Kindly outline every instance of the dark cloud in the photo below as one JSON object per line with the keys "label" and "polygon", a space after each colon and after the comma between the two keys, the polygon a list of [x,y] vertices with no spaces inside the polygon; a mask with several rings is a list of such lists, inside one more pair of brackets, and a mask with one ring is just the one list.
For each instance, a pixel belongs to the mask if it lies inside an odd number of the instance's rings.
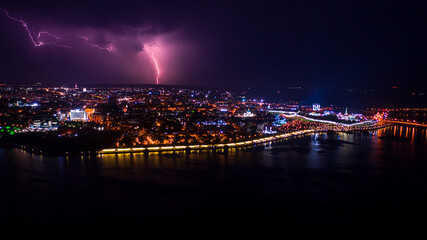
{"label": "dark cloud", "polygon": [[[20,61],[9,62],[8,75],[4,77],[10,81],[24,81],[21,77],[13,76],[15,71],[23,67],[28,71],[28,81],[41,80],[47,82],[58,82],[53,78],[63,79],[65,83],[71,79],[83,83],[154,83],[157,75],[156,62],[161,71],[161,83],[172,83],[181,77],[188,75],[190,66],[181,66],[180,70],[173,67],[166,69],[170,62],[178,61],[185,62],[179,59],[190,57],[184,52],[174,49],[174,46],[184,47],[189,51],[193,51],[189,45],[193,44],[191,38],[187,36],[182,38],[185,29],[179,25],[172,27],[164,28],[162,24],[129,24],[129,18],[120,23],[116,22],[114,27],[108,27],[111,21],[101,25],[95,24],[91,21],[72,23],[57,22],[54,18],[55,14],[50,15],[51,21],[32,20],[9,10],[11,19],[3,16],[5,23],[15,28],[6,35],[20,35],[23,39],[27,38],[30,44],[32,39],[25,32],[27,27],[32,32],[33,44],[37,51],[36,55],[20,50],[19,54],[29,58],[48,59],[54,51],[58,61],[42,61],[32,64],[24,64]],[[8,54],[3,56],[3,61],[9,61]],[[28,26],[23,26],[19,19],[23,19]],[[49,73],[45,73],[40,69],[48,69]],[[65,60],[69,64],[60,66]],[[62,73],[52,69],[63,69]],[[20,47],[16,44],[12,44],[16,49]],[[165,73],[170,70],[174,75]],[[57,11],[62,12],[61,8]]]}
{"label": "dark cloud", "polygon": [[[34,49],[18,25],[1,16],[0,31],[0,68],[2,81],[28,81],[41,80],[54,83],[59,79],[74,79],[65,81],[76,81],[100,83],[128,82],[153,83],[153,63],[143,46],[151,44],[158,55],[163,84],[191,84],[217,86],[255,86],[260,85],[283,86],[297,85],[316,86],[385,86],[401,84],[411,87],[423,87],[427,67],[425,63],[425,3],[378,1],[237,1],[230,2],[134,1],[32,1],[28,2],[12,1],[3,6],[15,14],[31,22],[35,30],[48,30],[60,34],[69,34],[62,42],[76,47],[76,49],[59,49],[52,46]],[[96,44],[103,48],[113,45],[113,51],[109,52],[98,49],[88,44]],[[74,34],[86,34],[91,41],[76,38]]]}

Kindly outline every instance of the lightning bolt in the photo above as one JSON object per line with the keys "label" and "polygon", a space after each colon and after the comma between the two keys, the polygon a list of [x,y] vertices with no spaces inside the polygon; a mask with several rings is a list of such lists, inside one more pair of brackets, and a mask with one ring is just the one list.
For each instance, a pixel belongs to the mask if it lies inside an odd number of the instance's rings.
{"label": "lightning bolt", "polygon": [[5,13],[8,18],[15,21],[19,22],[24,28],[28,34],[28,35],[35,47],[38,47],[51,44],[61,47],[71,48],[71,46],[61,45],[54,42],[45,42],[40,40],[44,34],[52,38],[54,38],[58,40],[62,38],[62,36],[57,36],[46,31],[41,31],[36,34],[31,31],[28,26],[28,23],[21,19],[16,18],[11,16],[7,10],[3,9],[2,9]]}
{"label": "lightning bolt", "polygon": [[58,40],[62,38],[62,34],[61,36],[57,36],[50,33],[46,31],[40,31],[37,36],[38,36],[39,39],[41,36],[41,34],[45,34],[49,36],[57,39]]}
{"label": "lightning bolt", "polygon": [[144,45],[144,49],[147,49],[155,65],[156,73],[157,73],[156,76],[156,82],[157,86],[159,84],[160,70],[158,66],[158,63],[154,55],[154,50],[153,52],[150,48],[151,46],[155,46],[158,47],[158,45],[154,43],[155,44],[150,45],[150,47],[146,47],[146,45]]}
{"label": "lightning bolt", "polygon": [[159,84],[160,70],[159,70],[157,61],[155,57],[154,58],[154,53],[152,50],[151,55],[151,57],[153,60],[155,64],[156,71],[157,71],[156,82],[157,86]]}
{"label": "lightning bolt", "polygon": [[[54,41],[59,40],[64,36],[62,35],[59,36],[46,31],[40,31],[36,33],[34,33],[29,29],[28,24],[28,23],[21,19],[14,17],[12,17],[9,13],[9,12],[4,9],[2,9],[8,18],[17,22],[21,23],[21,24],[24,28],[28,34],[29,37],[35,47],[40,47],[46,45],[54,45],[59,47],[72,48],[74,47],[70,46],[64,45],[58,43]],[[113,46],[111,43],[108,47],[104,47],[97,44],[93,43],[90,42],[88,37],[76,34],[76,36],[82,39],[84,39],[87,45],[94,47],[101,50],[105,50],[110,52],[113,50]],[[49,41],[42,41],[42,39],[45,39]],[[50,38],[51,39],[46,39],[46,36]]]}
{"label": "lightning bolt", "polygon": [[[110,52],[113,50],[113,46],[111,44],[107,47],[103,47],[97,44],[90,43],[86,43],[90,46],[97,48],[101,50],[106,50]],[[89,42],[89,38],[85,36],[77,34],[75,35],[80,38],[86,40],[84,41]]]}
{"label": "lightning bolt", "polygon": [[[34,45],[34,46],[38,47],[43,45],[43,42],[41,42],[37,39],[34,38],[32,32],[29,30],[28,25],[27,23],[20,19],[15,18],[11,16],[10,15],[6,10],[2,9],[5,13],[9,19],[16,20],[14,21],[20,22],[27,32],[30,38]],[[41,34],[37,35],[40,36],[40,35]]]}
{"label": "lightning bolt", "polygon": [[[11,16],[7,10],[0,8],[5,13],[8,18],[17,22],[21,24],[24,28],[28,35],[28,36],[35,47],[39,47],[47,45],[52,45],[60,47],[69,48],[73,48],[73,46],[62,45],[64,35],[71,36],[82,39],[86,45],[96,48],[100,50],[104,50],[110,52],[114,51],[113,50],[114,45],[110,43],[107,47],[97,44],[92,42],[88,36],[86,36],[74,33],[66,33],[62,35],[56,35],[49,32],[45,31],[32,32],[29,27],[29,24],[22,19]],[[156,75],[155,81],[157,85],[159,84],[160,72],[159,64],[157,60],[155,55],[155,51],[153,51],[153,47],[160,47],[155,43],[147,45],[143,45],[147,52],[147,53],[151,58],[154,64]]]}

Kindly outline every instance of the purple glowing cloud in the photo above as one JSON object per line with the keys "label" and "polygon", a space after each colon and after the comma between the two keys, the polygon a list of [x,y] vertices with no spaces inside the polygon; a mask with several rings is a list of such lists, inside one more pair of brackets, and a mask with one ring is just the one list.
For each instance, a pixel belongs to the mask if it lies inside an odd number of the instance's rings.
{"label": "purple glowing cloud", "polygon": [[[32,24],[30,29],[28,22],[14,16],[7,11],[3,9],[4,12],[9,19],[19,23],[24,28],[34,47],[52,46],[53,47],[65,47],[73,50],[68,54],[73,54],[75,59],[79,54],[81,61],[88,62],[93,68],[102,69],[105,73],[101,74],[109,77],[114,76],[121,79],[134,79],[135,82],[145,82],[154,80],[158,85],[162,73],[162,84],[173,83],[173,79],[180,76],[182,69],[182,64],[175,64],[174,59],[188,59],[188,57],[182,57],[193,55],[190,44],[182,40],[181,32],[177,30],[166,32],[157,32],[153,26],[137,27],[120,26],[112,29],[108,29],[77,26],[66,26],[50,25],[49,27],[39,31],[34,31]],[[105,54],[91,52],[90,48],[96,51],[104,51]]]}
{"label": "purple glowing cloud", "polygon": [[[50,44],[55,46],[72,48],[72,46],[69,46],[61,44],[61,40],[63,37],[63,35],[58,36],[47,31],[40,31],[36,33],[32,32],[28,27],[28,23],[21,19],[17,18],[11,16],[9,12],[3,9],[3,10],[8,18],[15,21],[19,22],[24,27],[28,34],[35,47],[39,47]],[[87,43],[87,45],[103,50],[112,51],[112,47],[111,45],[107,47],[103,47],[97,44],[90,42],[88,37],[77,35],[75,36],[85,39]],[[42,36],[46,36],[49,38],[44,37]]]}

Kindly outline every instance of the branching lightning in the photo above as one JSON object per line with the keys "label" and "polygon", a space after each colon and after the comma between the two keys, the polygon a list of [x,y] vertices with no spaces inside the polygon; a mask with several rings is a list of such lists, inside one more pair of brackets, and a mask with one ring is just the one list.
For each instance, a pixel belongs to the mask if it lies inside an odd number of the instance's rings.
{"label": "branching lightning", "polygon": [[46,35],[57,40],[58,40],[62,38],[62,36],[57,36],[46,31],[41,31],[36,34],[31,31],[28,26],[27,22],[26,22],[21,19],[16,18],[11,16],[7,10],[3,9],[2,9],[5,13],[8,18],[15,21],[19,22],[25,29],[28,34],[29,37],[33,43],[35,47],[38,47],[51,44],[61,47],[71,48],[71,46],[62,45],[51,41],[49,42],[45,42],[41,40],[40,40],[44,34],[45,35]]}
{"label": "branching lightning", "polygon": [[[101,50],[106,50],[110,52],[113,50],[113,46],[111,45],[110,45],[107,47],[103,47],[97,44],[90,43],[86,43],[90,46],[97,48]],[[77,34],[76,35],[76,36],[86,41],[87,42],[89,42],[89,38],[88,37]]]}
{"label": "branching lightning", "polygon": [[[20,22],[27,32],[34,45],[34,46],[38,47],[43,45],[43,43],[39,41],[40,40],[34,38],[32,33],[29,29],[27,23],[20,19],[15,18],[10,16],[10,15],[7,11],[3,9],[3,10],[9,19],[16,20],[14,21]],[[40,34],[37,35],[40,36]]]}
{"label": "branching lightning", "polygon": [[[4,9],[2,9],[5,13],[8,18],[15,21],[19,22],[25,29],[28,34],[29,37],[35,47],[38,47],[46,45],[54,45],[59,47],[72,48],[74,47],[70,46],[69,46],[61,44],[55,41],[62,39],[63,35],[59,36],[46,31],[40,31],[36,33],[32,32],[28,27],[28,23],[21,19],[14,17],[12,17],[9,13],[9,12]],[[82,39],[84,39],[87,45],[94,47],[101,50],[105,50],[110,52],[113,50],[113,46],[111,44],[107,47],[104,47],[97,44],[93,43],[90,42],[88,37],[76,34],[76,36]],[[49,38],[44,37],[42,36],[46,36]]]}
{"label": "branching lightning", "polygon": [[[12,20],[20,24],[24,28],[28,35],[35,48],[44,46],[49,45],[67,48],[73,48],[77,49],[83,45],[92,47],[101,50],[110,52],[114,51],[118,53],[119,49],[111,43],[104,45],[96,43],[91,37],[86,34],[82,34],[74,32],[67,32],[60,35],[49,32],[45,30],[41,31],[32,31],[31,25],[22,19],[18,17],[12,16],[7,10],[0,8],[10,20]],[[150,44],[143,44],[143,48],[148,56],[152,59],[155,70],[155,78],[156,84],[159,84],[160,75],[161,73],[158,60],[159,55],[155,48],[159,46],[155,43]],[[71,46],[65,45],[63,43],[67,44],[71,44]]]}

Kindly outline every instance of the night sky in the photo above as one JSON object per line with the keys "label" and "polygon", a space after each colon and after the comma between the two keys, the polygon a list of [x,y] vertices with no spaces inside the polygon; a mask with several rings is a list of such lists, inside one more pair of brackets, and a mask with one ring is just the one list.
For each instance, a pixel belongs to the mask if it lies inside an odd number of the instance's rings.
{"label": "night sky", "polygon": [[[43,42],[42,46],[35,46],[21,22],[8,18],[5,11],[0,11],[0,83],[91,84],[154,84],[156,80],[156,70],[153,55],[158,63],[160,84],[223,87],[249,86],[253,87],[269,85],[276,87],[296,86],[315,87],[327,86],[350,87],[390,87],[394,85],[411,88],[424,88],[427,70],[426,51],[426,1],[297,1],[281,2],[255,1],[202,3],[198,1],[181,3],[161,1],[90,1],[66,1],[33,1],[29,2],[11,1],[0,4],[12,17],[26,22],[36,43]],[[45,31],[54,34],[58,39],[43,32],[38,39],[36,33]]]}

